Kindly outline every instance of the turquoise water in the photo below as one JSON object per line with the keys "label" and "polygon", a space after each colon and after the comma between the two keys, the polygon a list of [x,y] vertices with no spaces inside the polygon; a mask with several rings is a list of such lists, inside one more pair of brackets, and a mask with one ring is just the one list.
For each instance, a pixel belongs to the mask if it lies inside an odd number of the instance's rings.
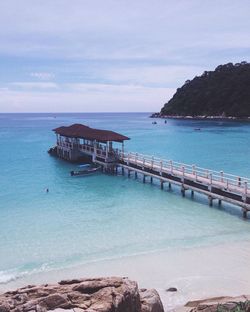
{"label": "turquoise water", "polygon": [[[55,137],[51,129],[63,125],[82,123],[94,127],[114,130],[130,137],[130,141],[126,142],[126,149],[187,163],[249,177],[250,173],[250,125],[246,123],[210,121],[181,121],[170,120],[165,125],[163,120],[157,120],[158,124],[154,126],[147,113],[127,114],[106,113],[102,114],[42,114],[0,114],[0,283],[7,283],[11,280],[36,272],[44,271],[73,266],[82,263],[162,250],[203,246],[231,241],[249,240],[250,222],[242,221],[240,211],[224,204],[221,209],[208,207],[206,198],[196,195],[194,200],[188,197],[184,199],[180,196],[178,189],[161,191],[158,185],[143,184],[132,178],[99,174],[88,177],[70,177],[69,172],[78,167],[49,156],[46,151],[55,143]],[[50,190],[48,194],[44,191],[47,187]],[[202,131],[194,131],[198,126]]]}

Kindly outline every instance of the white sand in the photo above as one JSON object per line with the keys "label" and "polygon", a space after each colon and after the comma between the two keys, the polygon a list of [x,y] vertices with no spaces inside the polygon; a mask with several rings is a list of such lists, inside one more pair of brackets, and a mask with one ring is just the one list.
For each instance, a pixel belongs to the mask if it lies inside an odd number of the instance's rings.
{"label": "white sand", "polygon": [[[250,242],[227,244],[211,247],[191,249],[182,249],[182,250],[148,254],[122,258],[113,260],[107,260],[90,263],[79,266],[73,268],[30,275],[4,285],[0,285],[1,292],[23,286],[27,284],[38,284],[58,281],[62,279],[77,277],[120,276],[127,276],[131,279],[136,280],[141,288],[156,288],[160,294],[166,310],[170,310],[184,304],[190,300],[199,299],[221,295],[233,295],[250,294]],[[169,293],[164,290],[172,286],[178,288],[178,292],[174,293]]]}

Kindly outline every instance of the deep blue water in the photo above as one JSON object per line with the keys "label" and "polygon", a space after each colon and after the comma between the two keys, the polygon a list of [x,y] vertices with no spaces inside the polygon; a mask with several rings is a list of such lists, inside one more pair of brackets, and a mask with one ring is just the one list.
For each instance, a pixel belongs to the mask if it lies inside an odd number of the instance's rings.
{"label": "deep blue water", "polygon": [[[196,195],[194,200],[188,197],[184,199],[179,195],[179,189],[160,191],[158,185],[143,184],[127,177],[98,174],[90,177],[74,178],[68,173],[77,166],[49,156],[46,151],[55,143],[55,135],[51,130],[56,127],[76,123],[82,123],[93,127],[114,130],[130,137],[130,141],[126,142],[126,149],[177,161],[188,163],[250,177],[250,124],[237,122],[174,120],[170,120],[165,125],[163,120],[157,120],[157,125],[153,125],[148,113],[111,113],[87,114],[78,114],[0,114],[0,283],[34,272],[66,267],[90,261],[167,249],[192,247],[249,239],[250,223],[242,221],[240,211],[224,204],[221,209],[208,207],[206,198]],[[50,190],[48,194],[44,191],[47,187]],[[194,131],[194,128],[201,128],[201,131]]]}

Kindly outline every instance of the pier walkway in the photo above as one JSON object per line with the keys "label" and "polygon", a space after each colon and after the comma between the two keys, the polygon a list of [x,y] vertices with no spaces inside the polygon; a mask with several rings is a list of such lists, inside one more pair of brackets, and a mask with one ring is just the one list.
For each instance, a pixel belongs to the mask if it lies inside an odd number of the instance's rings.
{"label": "pier walkway", "polygon": [[[214,200],[218,200],[219,206],[224,201],[242,208],[243,216],[245,219],[250,208],[250,179],[211,170],[198,167],[194,165],[189,165],[139,154],[124,151],[124,141],[130,140],[127,136],[111,131],[91,128],[85,125],[79,124],[72,124],[74,125],[58,127],[53,130],[57,135],[56,146],[50,149],[48,153],[72,162],[85,160],[85,161],[98,164],[102,166],[104,172],[117,173],[120,167],[123,175],[127,171],[129,177],[133,171],[136,179],[139,173],[142,177],[143,183],[149,176],[151,184],[155,178],[160,181],[161,189],[164,189],[164,183],[168,183],[170,189],[172,184],[179,186],[183,197],[189,189],[193,198],[195,192],[208,196],[209,206],[213,205]],[[115,148],[116,144],[121,144],[121,149]]]}
{"label": "pier walkway", "polygon": [[220,206],[222,200],[229,203],[242,207],[243,217],[247,218],[247,213],[250,209],[250,179],[236,176],[231,174],[224,173],[223,171],[214,171],[191,165],[184,164],[172,161],[173,160],[165,160],[136,153],[129,152],[131,153],[120,152],[118,158],[118,164],[122,169],[123,175],[126,168],[129,177],[134,171],[136,179],[138,173],[142,175],[144,184],[146,182],[146,178],[150,177],[151,184],[154,178],[160,180],[161,187],[163,190],[164,183],[168,182],[168,187],[171,188],[171,183],[180,186],[182,196],[184,197],[187,190],[191,190],[191,196],[194,196],[194,191],[208,196],[209,204],[212,207],[214,199],[217,199]]}

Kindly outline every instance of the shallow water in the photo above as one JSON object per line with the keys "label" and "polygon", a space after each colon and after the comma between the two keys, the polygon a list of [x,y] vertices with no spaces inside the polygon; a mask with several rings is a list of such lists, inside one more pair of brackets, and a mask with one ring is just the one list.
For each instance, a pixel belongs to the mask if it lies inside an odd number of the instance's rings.
{"label": "shallow water", "polygon": [[[166,250],[170,253],[180,249],[215,245],[220,243],[245,241],[249,239],[250,223],[242,220],[240,210],[224,204],[221,209],[208,207],[206,198],[196,195],[194,200],[188,197],[184,199],[180,196],[178,188],[171,191],[160,191],[158,184],[143,184],[127,177],[99,174],[88,177],[70,177],[69,171],[78,167],[49,156],[46,151],[55,143],[55,137],[51,129],[61,125],[68,125],[74,123],[82,123],[95,127],[113,130],[129,136],[131,140],[126,143],[126,149],[165,158],[240,175],[250,176],[250,125],[246,123],[211,121],[170,120],[165,125],[163,120],[157,120],[157,125],[152,125],[152,121],[146,113],[130,114],[0,114],[0,175],[0,283],[8,283],[12,280],[34,273],[73,267],[77,265],[103,259],[108,259],[157,251]],[[194,128],[201,128],[201,131],[194,131]],[[49,193],[44,192],[49,187]]]}

